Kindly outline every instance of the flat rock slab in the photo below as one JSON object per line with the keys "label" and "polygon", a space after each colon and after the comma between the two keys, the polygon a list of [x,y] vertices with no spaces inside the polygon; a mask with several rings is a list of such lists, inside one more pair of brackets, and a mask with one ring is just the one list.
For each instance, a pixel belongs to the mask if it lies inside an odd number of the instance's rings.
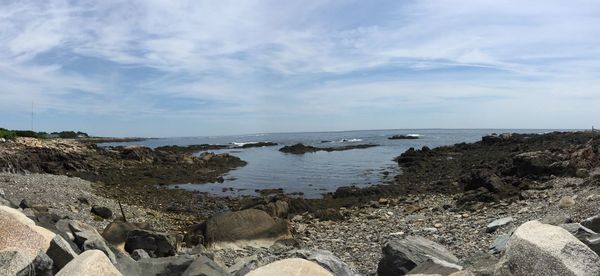
{"label": "flat rock slab", "polygon": [[419,236],[409,236],[404,239],[391,241],[386,244],[383,249],[383,257],[379,263],[377,271],[378,275],[383,276],[402,275],[407,273],[413,269],[418,265],[435,259],[436,260],[454,264],[458,263],[458,259],[443,246],[439,244]]}
{"label": "flat rock slab", "polygon": [[123,276],[112,264],[106,255],[101,250],[88,250],[79,255],[56,274],[56,276]]}
{"label": "flat rock slab", "polygon": [[487,225],[486,230],[487,233],[491,233],[504,226],[509,224],[513,222],[515,220],[511,217],[507,217],[503,218],[495,220]]}
{"label": "flat rock slab", "polygon": [[268,264],[250,272],[245,276],[271,276],[294,275],[328,276],[333,276],[333,274],[324,268],[315,263],[299,258],[291,258],[289,259],[285,259]]}

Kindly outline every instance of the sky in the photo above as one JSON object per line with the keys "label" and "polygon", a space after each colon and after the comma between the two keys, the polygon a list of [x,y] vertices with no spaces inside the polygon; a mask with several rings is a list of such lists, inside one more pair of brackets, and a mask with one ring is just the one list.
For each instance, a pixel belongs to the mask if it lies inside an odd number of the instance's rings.
{"label": "sky", "polygon": [[231,1],[176,1],[170,0],[94,1],[0,1],[0,128],[31,129],[32,108],[34,112],[33,128],[39,131],[78,130],[105,136],[195,136],[275,132],[415,128],[589,128],[600,123],[600,2],[578,0],[509,1],[497,0],[407,0]]}

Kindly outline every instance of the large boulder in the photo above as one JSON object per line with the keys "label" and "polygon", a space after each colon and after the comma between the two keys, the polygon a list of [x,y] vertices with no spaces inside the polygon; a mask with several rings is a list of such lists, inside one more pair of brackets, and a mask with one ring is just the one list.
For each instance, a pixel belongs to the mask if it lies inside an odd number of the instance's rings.
{"label": "large boulder", "polygon": [[277,240],[291,237],[288,224],[285,220],[273,218],[263,211],[254,209],[248,209],[240,211],[224,213],[213,217],[206,221],[204,237],[206,244],[215,247],[244,246],[248,245],[268,247],[272,245]]}
{"label": "large boulder", "polygon": [[497,266],[495,274],[500,275],[597,275],[600,270],[600,257],[584,244],[567,231],[560,227],[544,224],[537,221],[530,221],[519,226],[510,238],[504,255],[501,261]]}
{"label": "large boulder", "polygon": [[258,268],[245,275],[248,276],[269,276],[292,275],[300,275],[323,276],[333,276],[333,274],[324,268],[315,263],[299,258],[291,258],[287,259],[283,259]]}
{"label": "large boulder", "polygon": [[54,264],[54,271],[55,273],[76,257],[78,254],[72,249],[70,244],[66,241],[59,235],[56,235],[52,240],[46,254],[53,260]]}
{"label": "large boulder", "polygon": [[107,225],[104,229],[102,233],[102,237],[110,244],[124,251],[124,245],[127,239],[127,234],[131,231],[135,230],[140,229],[137,224],[132,223],[115,220]]}
{"label": "large boulder", "polygon": [[88,250],[77,256],[74,260],[70,262],[55,275],[58,276],[78,276],[82,275],[91,276],[123,276],[113,265],[103,252],[98,250]]}
{"label": "large boulder", "polygon": [[76,243],[80,250],[84,251],[97,249],[105,253],[106,255],[113,264],[116,264],[116,258],[113,251],[109,247],[107,243],[94,227],[81,222],[73,220],[74,221],[70,221],[68,225],[75,239],[75,243]]}
{"label": "large boulder", "polygon": [[458,264],[458,259],[443,246],[439,244],[419,236],[409,236],[404,239],[391,241],[386,244],[383,249],[383,258],[379,261],[377,272],[379,276],[396,275],[404,275],[413,269],[418,265],[423,263],[432,261],[440,263]]}
{"label": "large boulder", "polygon": [[162,233],[145,230],[133,230],[128,233],[124,247],[127,252],[131,253],[137,249],[142,249],[148,253],[152,257],[166,257],[175,255],[178,249],[178,243],[176,237],[173,236],[166,233]]}
{"label": "large boulder", "polygon": [[51,241],[56,235],[48,230],[38,226],[36,226],[34,222],[19,211],[5,206],[0,206],[0,251],[6,248],[17,248],[21,251],[26,251],[35,256],[37,255],[39,251],[46,252],[50,245]]}

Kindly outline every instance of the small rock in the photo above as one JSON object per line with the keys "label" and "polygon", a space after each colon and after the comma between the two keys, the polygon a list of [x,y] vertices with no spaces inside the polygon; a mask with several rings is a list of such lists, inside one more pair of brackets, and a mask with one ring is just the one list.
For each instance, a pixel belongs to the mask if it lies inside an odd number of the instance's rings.
{"label": "small rock", "polygon": [[490,254],[498,254],[502,253],[506,249],[506,245],[510,237],[510,235],[506,234],[504,234],[497,237],[490,246],[489,251]]}
{"label": "small rock", "polygon": [[575,201],[573,197],[569,196],[565,196],[560,199],[558,204],[559,208],[569,208],[575,205]]}
{"label": "small rock", "polygon": [[515,220],[511,217],[507,217],[503,218],[495,220],[487,225],[486,230],[487,233],[491,233],[504,226],[509,224],[513,222]]}
{"label": "small rock", "polygon": [[112,217],[113,213],[109,208],[95,205],[91,208],[91,212],[96,215],[102,218],[107,219]]}
{"label": "small rock", "polygon": [[135,260],[138,261],[138,260],[146,258],[150,258],[150,256],[145,250],[141,249],[136,249],[131,253],[131,257]]}
{"label": "small rock", "polygon": [[24,199],[20,202],[19,206],[22,210],[23,209],[31,208],[31,206],[29,202],[25,199]]}

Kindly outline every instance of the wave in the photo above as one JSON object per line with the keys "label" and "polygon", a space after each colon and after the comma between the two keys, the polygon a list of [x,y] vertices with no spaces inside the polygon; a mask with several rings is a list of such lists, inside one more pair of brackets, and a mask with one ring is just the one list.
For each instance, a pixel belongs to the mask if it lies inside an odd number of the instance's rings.
{"label": "wave", "polygon": [[360,142],[364,140],[362,139],[357,138],[354,138],[350,139],[342,139],[338,142],[343,142],[341,143],[348,142]]}
{"label": "wave", "polygon": [[419,134],[408,134],[405,136],[412,137],[421,137],[421,135]]}
{"label": "wave", "polygon": [[256,144],[260,142],[232,142],[229,144],[233,144],[232,145],[240,147],[245,145],[252,144]]}

